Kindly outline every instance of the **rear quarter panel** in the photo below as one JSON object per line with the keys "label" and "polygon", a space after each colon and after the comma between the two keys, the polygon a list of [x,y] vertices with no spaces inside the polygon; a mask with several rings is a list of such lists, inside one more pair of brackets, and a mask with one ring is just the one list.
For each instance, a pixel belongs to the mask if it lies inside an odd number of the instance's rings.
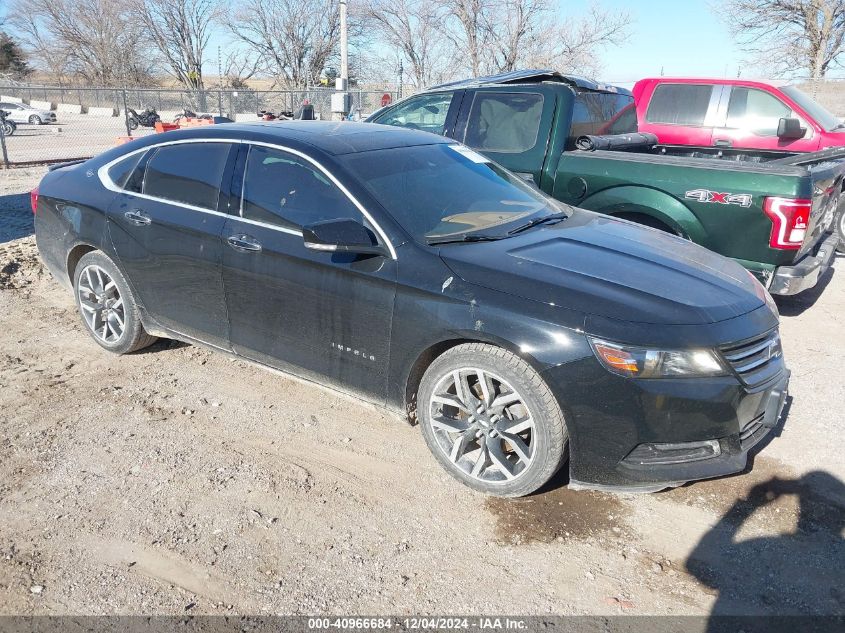
{"label": "rear quarter panel", "polygon": [[47,173],[39,185],[39,196],[35,224],[36,243],[42,259],[56,279],[70,290],[72,284],[67,267],[69,253],[78,245],[87,245],[112,255],[105,236],[106,220],[103,210],[108,206],[113,194],[102,188],[95,175],[96,171],[85,163]]}

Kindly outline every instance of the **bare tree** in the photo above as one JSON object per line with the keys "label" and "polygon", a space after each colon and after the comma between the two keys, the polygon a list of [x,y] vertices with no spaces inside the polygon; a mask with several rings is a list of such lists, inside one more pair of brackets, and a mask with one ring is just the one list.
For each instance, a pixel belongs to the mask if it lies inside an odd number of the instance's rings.
{"label": "bare tree", "polygon": [[593,76],[601,73],[600,58],[600,50],[610,46],[619,46],[628,39],[630,32],[631,17],[626,11],[609,11],[593,3],[582,16],[561,20],[554,20],[539,32],[525,49],[520,63],[529,66],[554,68],[561,71]]}
{"label": "bare tree", "polygon": [[140,82],[150,78],[150,57],[145,51],[143,32],[135,20],[134,9],[128,0],[52,0],[48,4],[37,0],[18,0],[12,4],[9,22],[15,29],[34,60],[43,67],[67,76],[76,76],[93,85],[117,85],[124,81]]}
{"label": "bare tree", "polygon": [[213,25],[221,15],[219,0],[144,0],[140,13],[141,19],[151,39],[166,65],[167,70],[188,90],[198,92],[204,90],[203,73],[203,57],[210,38]]}
{"label": "bare tree", "polygon": [[445,33],[458,52],[457,61],[467,68],[474,78],[488,71],[487,54],[490,41],[494,34],[492,15],[495,11],[496,0],[440,0],[440,5],[450,19],[446,22]]}
{"label": "bare tree", "polygon": [[340,29],[338,4],[337,0],[314,0],[306,5],[296,0],[246,0],[235,10],[231,26],[234,35],[252,50],[266,70],[286,85],[303,86],[318,79],[321,73],[337,56]]}
{"label": "bare tree", "polygon": [[562,18],[556,4],[550,0],[439,0],[449,18],[445,24],[445,33],[457,52],[454,67],[466,69],[474,76],[496,72],[506,72],[521,67],[548,67],[585,74],[596,73],[599,69],[597,61],[600,48],[621,43],[627,38],[630,16],[624,11],[607,11],[594,4],[582,16]]}
{"label": "bare tree", "polygon": [[814,80],[822,79],[845,50],[845,0],[723,0],[718,6],[733,34],[738,38],[746,52],[765,61],[777,71],[791,74],[806,73]]}
{"label": "bare tree", "polygon": [[439,0],[371,0],[363,5],[361,11],[366,24],[375,31],[380,42],[399,52],[403,65],[410,75],[411,84],[420,89],[443,79],[451,61],[446,49],[443,27],[447,14]]}

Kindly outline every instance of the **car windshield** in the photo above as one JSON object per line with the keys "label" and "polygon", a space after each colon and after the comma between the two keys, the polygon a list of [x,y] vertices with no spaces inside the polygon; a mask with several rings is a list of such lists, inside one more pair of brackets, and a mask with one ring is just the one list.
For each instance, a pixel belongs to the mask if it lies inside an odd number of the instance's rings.
{"label": "car windshield", "polygon": [[827,132],[845,128],[841,120],[831,113],[818,103],[811,97],[796,87],[791,85],[782,88],[783,93],[790,97],[799,106]]}
{"label": "car windshield", "polygon": [[471,236],[493,238],[507,237],[508,231],[548,215],[552,216],[566,211],[567,207],[542,194],[505,169],[466,147],[455,144],[428,145],[369,151],[347,155],[342,158],[348,168],[380,203],[415,240],[429,243]]}

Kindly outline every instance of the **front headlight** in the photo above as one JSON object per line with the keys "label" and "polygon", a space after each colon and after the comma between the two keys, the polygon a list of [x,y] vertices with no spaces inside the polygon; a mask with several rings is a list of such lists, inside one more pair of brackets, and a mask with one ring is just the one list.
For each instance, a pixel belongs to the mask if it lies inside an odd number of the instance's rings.
{"label": "front headlight", "polygon": [[588,337],[593,350],[597,358],[609,371],[626,377],[647,378],[677,378],[728,375],[728,371],[714,351],[707,349],[675,350],[662,350],[624,345]]}

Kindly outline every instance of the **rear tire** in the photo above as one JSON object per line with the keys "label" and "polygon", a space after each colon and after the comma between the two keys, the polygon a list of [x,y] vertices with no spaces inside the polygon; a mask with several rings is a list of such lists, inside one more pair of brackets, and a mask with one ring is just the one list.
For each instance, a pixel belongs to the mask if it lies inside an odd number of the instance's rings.
{"label": "rear tire", "polygon": [[521,358],[506,350],[489,344],[469,343],[451,348],[434,361],[423,376],[418,393],[418,413],[425,441],[435,457],[450,475],[477,491],[494,496],[513,497],[528,495],[543,486],[561,468],[568,434],[560,406],[541,376]]}
{"label": "rear tire", "polygon": [[100,251],[93,251],[83,256],[79,261],[74,272],[74,292],[78,309],[84,325],[89,334],[100,346],[109,351],[118,354],[130,353],[147,347],[156,341],[156,337],[149,335],[144,329],[140,319],[140,313],[132,291],[122,273],[110,258]]}

